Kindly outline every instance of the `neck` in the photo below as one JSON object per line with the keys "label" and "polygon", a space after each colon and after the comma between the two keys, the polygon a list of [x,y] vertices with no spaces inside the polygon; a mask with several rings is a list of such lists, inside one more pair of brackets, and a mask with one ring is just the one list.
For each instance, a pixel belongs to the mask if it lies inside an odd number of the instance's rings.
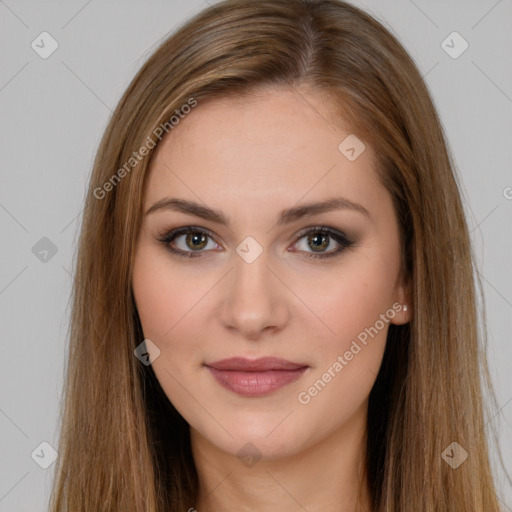
{"label": "neck", "polygon": [[304,510],[311,512],[329,511],[348,512],[370,511],[369,489],[365,477],[366,431],[366,403],[345,424],[318,443],[307,447],[285,457],[271,460],[261,459],[252,465],[246,465],[237,456],[220,450],[191,427],[191,444],[199,480],[199,489],[195,509],[199,512],[225,512],[236,510],[240,512],[251,511],[268,512],[278,510],[285,512]]}

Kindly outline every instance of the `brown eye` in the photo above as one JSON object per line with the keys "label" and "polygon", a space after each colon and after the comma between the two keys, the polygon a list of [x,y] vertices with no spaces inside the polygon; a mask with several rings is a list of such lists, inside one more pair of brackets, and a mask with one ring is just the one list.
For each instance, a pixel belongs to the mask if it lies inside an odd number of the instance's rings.
{"label": "brown eye", "polygon": [[299,237],[295,245],[295,249],[302,253],[306,258],[324,258],[333,257],[340,254],[346,249],[354,245],[354,242],[348,238],[345,234],[332,228],[325,226],[318,226],[303,231]]}
{"label": "brown eye", "polygon": [[204,254],[219,248],[219,245],[214,241],[214,237],[212,233],[205,229],[191,226],[189,227],[184,227],[169,231],[164,233],[157,238],[171,253],[190,258],[204,256]]}
{"label": "brown eye", "polygon": [[203,233],[199,232],[193,232],[186,236],[186,242],[187,246],[193,250],[197,250],[202,249],[207,245],[208,236]]}
{"label": "brown eye", "polygon": [[325,234],[310,234],[308,237],[308,244],[310,244],[310,247],[314,249],[314,251],[322,251],[329,246],[329,236]]}

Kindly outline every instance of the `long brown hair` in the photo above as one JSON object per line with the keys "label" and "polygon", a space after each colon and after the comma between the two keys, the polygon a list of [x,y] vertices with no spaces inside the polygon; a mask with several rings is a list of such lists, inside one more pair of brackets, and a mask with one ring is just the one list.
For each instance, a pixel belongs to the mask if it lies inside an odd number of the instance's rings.
{"label": "long brown hair", "polygon": [[[459,181],[433,101],[414,62],[394,36],[367,13],[340,0],[227,0],[216,4],[196,15],[160,45],[134,78],[116,108],[98,149],[85,203],[75,274],[69,350],[58,462],[51,502],[52,512],[107,511],[156,512],[189,510],[195,503],[198,480],[191,451],[188,425],[165,396],[150,366],[143,365],[132,353],[144,338],[132,294],[131,283],[132,260],[141,222],[142,197],[151,155],[163,129],[170,137],[186,106],[218,97],[242,96],[258,90],[305,85],[328,95],[340,119],[377,154],[379,177],[392,196],[401,232],[403,274],[410,286],[414,314],[410,324],[390,327],[382,366],[369,398],[366,472],[374,511],[406,512],[415,511],[495,512],[499,510],[490,466],[485,430],[482,385],[490,389],[484,350],[485,332],[479,333],[474,260],[462,204]],[[468,453],[468,458],[455,470],[441,455],[455,441]]]}

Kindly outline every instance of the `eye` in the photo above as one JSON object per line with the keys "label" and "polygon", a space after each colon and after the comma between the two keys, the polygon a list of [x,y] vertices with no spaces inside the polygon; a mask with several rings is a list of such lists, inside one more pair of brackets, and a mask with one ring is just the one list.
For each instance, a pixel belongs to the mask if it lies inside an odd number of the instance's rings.
{"label": "eye", "polygon": [[[306,258],[324,258],[336,256],[346,249],[354,244],[344,233],[325,226],[315,226],[303,231],[295,243],[292,252],[302,252]],[[185,226],[164,233],[157,237],[158,241],[165,245],[168,250],[172,253],[186,258],[199,257],[206,251],[215,250],[220,246],[213,241],[214,236],[212,232],[204,228],[192,226]],[[297,243],[301,241],[305,239],[304,243]],[[312,247],[312,251],[307,251]]]}
{"label": "eye", "polygon": [[[324,258],[336,256],[346,249],[354,244],[344,233],[325,226],[317,226],[308,229],[299,236],[298,242],[304,239],[306,241],[298,246],[299,250],[304,252],[306,257],[311,258]],[[307,251],[312,247],[312,252]],[[332,250],[327,251],[328,247]]]}
{"label": "eye", "polygon": [[212,240],[208,240],[213,238],[213,234],[207,229],[191,226],[187,226],[167,232],[157,238],[159,242],[163,243],[171,253],[190,258],[201,256],[202,249],[214,250],[218,245]]}

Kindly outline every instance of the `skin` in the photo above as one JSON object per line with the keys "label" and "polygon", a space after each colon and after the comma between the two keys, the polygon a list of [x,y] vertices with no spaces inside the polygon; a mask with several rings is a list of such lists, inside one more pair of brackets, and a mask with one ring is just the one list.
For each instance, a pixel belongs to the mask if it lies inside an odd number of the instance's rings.
{"label": "skin", "polygon": [[[150,169],[144,197],[144,212],[165,196],[191,200],[223,212],[230,220],[229,227],[183,212],[161,209],[145,215],[137,244],[133,272],[133,291],[144,335],[161,350],[152,367],[166,395],[190,425],[192,449],[200,481],[198,500],[189,506],[200,511],[343,511],[370,510],[367,488],[362,479],[368,397],[381,364],[389,323],[402,324],[410,320],[411,309],[400,273],[399,231],[391,197],[374,172],[375,157],[369,145],[355,161],[349,161],[337,147],[351,132],[334,115],[328,97],[304,87],[300,89],[268,89],[256,96],[213,100],[199,104],[157,147]],[[203,364],[234,356],[251,358],[274,356],[309,365],[300,379],[266,396],[244,397],[220,386]],[[374,324],[395,303],[408,304],[408,310],[398,312],[306,405],[298,400],[299,393],[306,391],[347,351],[360,333]],[[171,229],[185,226],[203,227],[214,232],[199,257],[189,259],[171,253],[157,238]],[[275,224],[281,209],[340,196],[365,206],[370,216],[344,208],[312,215],[281,225]],[[307,258],[307,254],[316,254],[315,247],[300,231],[313,226],[327,226],[346,234],[355,243],[329,259]],[[235,250],[247,236],[252,236],[264,251],[249,264]],[[245,464],[237,454],[249,442],[258,460],[254,465]],[[182,234],[170,244],[193,253],[195,245]],[[341,246],[329,236],[322,252],[333,252]]]}

